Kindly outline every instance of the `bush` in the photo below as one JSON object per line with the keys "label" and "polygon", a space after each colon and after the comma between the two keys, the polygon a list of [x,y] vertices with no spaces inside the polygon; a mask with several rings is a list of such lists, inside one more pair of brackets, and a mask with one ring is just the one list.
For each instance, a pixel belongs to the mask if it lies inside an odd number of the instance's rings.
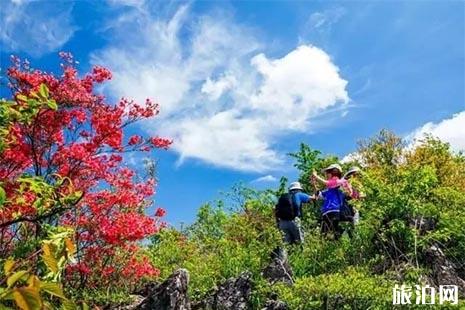
{"label": "bush", "polygon": [[281,244],[281,238],[278,230],[276,229],[271,206],[264,207],[259,201],[246,203],[243,212],[229,214],[220,206],[214,207],[206,205],[200,209],[197,221],[185,231],[181,232],[173,229],[165,229],[152,239],[152,243],[149,247],[149,252],[153,262],[161,271],[161,278],[167,278],[176,268],[185,268],[189,270],[191,276],[190,281],[190,294],[193,299],[200,299],[218,283],[230,277],[234,277],[246,270],[250,270],[257,281],[260,277],[261,271],[268,262],[270,254],[274,248]]}
{"label": "bush", "polygon": [[[193,300],[199,300],[219,282],[247,270],[252,272],[255,284],[252,299],[253,309],[260,309],[268,298],[278,298],[283,300],[293,309],[387,309],[392,307],[392,291],[395,284],[415,285],[423,283],[431,274],[430,266],[425,262],[424,251],[433,244],[440,245],[447,257],[459,267],[459,272],[465,273],[465,262],[462,254],[465,250],[465,234],[463,230],[463,215],[465,211],[465,186],[463,180],[465,161],[463,156],[452,152],[447,144],[428,137],[415,148],[405,150],[403,141],[387,131],[382,131],[378,136],[360,143],[358,161],[344,164],[344,170],[354,164],[364,167],[362,175],[352,181],[355,186],[366,194],[366,198],[355,204],[362,216],[351,238],[346,234],[337,241],[324,238],[320,235],[317,222],[319,202],[305,205],[302,223],[305,233],[305,242],[300,246],[286,246],[295,281],[294,287],[282,284],[270,285],[261,275],[262,268],[270,261],[270,253],[278,246],[282,245],[281,236],[275,225],[272,210],[277,197],[286,187],[286,179],[282,178],[279,189],[256,192],[239,186],[233,189],[232,198],[214,205],[205,205],[199,211],[197,219],[191,226],[182,231],[168,229],[152,239],[150,250],[153,264],[160,268],[162,277],[167,277],[175,268],[186,267],[191,273],[190,293]],[[300,180],[309,193],[315,190],[309,179],[312,169],[318,170],[337,160],[334,156],[325,156],[302,143],[299,152],[291,154],[300,172]],[[414,305],[411,309],[423,307]]]}

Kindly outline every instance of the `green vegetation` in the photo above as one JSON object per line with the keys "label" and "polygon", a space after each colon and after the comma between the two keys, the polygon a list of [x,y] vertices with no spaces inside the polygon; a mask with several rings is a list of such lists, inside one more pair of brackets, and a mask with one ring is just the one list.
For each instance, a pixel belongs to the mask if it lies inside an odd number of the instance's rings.
{"label": "green vegetation", "polygon": [[[153,262],[161,271],[161,277],[165,278],[176,268],[187,268],[191,274],[190,291],[192,300],[199,300],[219,282],[247,270],[252,272],[256,285],[253,298],[254,308],[260,308],[270,296],[275,296],[284,301],[293,309],[384,309],[392,307],[392,290],[395,284],[421,284],[433,275],[425,258],[425,250],[433,244],[441,247],[448,259],[456,264],[459,274],[465,274],[465,262],[463,255],[465,248],[465,232],[463,228],[463,218],[465,214],[465,156],[451,152],[449,145],[427,136],[418,146],[407,148],[401,139],[389,132],[383,130],[378,136],[360,143],[357,161],[344,164],[345,170],[354,164],[363,167],[362,177],[352,182],[366,193],[366,198],[357,205],[362,216],[351,240],[346,234],[338,241],[321,238],[317,224],[318,206],[312,203],[304,206],[303,226],[305,231],[305,243],[301,246],[288,247],[289,260],[294,272],[295,286],[281,284],[270,285],[261,276],[262,269],[269,263],[271,250],[283,244],[273,216],[274,199],[285,188],[286,180],[282,179],[280,189],[257,192],[238,186],[226,201],[235,202],[231,208],[228,203],[208,204],[201,208],[194,224],[182,230],[166,229],[154,238],[148,249]],[[310,182],[310,173],[338,160],[330,155],[326,157],[302,143],[299,151],[290,155],[295,159],[295,166],[300,172],[300,180],[308,192],[315,191]]]}
{"label": "green vegetation", "polygon": [[[14,101],[0,100],[0,217],[0,309],[85,309],[97,306],[111,307],[131,300],[130,294],[142,287],[146,281],[163,280],[180,267],[190,271],[189,295],[193,301],[201,301],[219,283],[248,270],[254,282],[252,304],[254,309],[260,309],[269,298],[278,298],[294,309],[386,309],[392,306],[392,289],[397,284],[416,285],[437,282],[426,252],[434,245],[442,250],[461,278],[465,278],[465,232],[463,219],[465,215],[465,155],[451,151],[449,145],[431,137],[414,146],[408,146],[391,132],[383,131],[373,138],[360,142],[355,161],[343,164],[345,172],[353,164],[362,167],[362,174],[351,180],[352,185],[366,197],[355,204],[362,217],[350,239],[347,233],[337,240],[321,237],[319,230],[319,201],[305,205],[302,221],[305,237],[303,244],[296,246],[284,245],[273,214],[276,198],[286,191],[288,181],[283,177],[277,189],[258,191],[239,185],[233,188],[224,200],[202,206],[194,223],[184,229],[164,228],[158,233],[165,210],[158,208],[154,217],[147,217],[143,210],[149,206],[155,180],[150,179],[143,183],[135,183],[134,173],[121,165],[122,157],[114,155],[100,164],[95,164],[107,148],[108,136],[116,134],[112,151],[121,154],[136,147],[167,148],[171,141],[157,137],[144,140],[138,136],[132,136],[123,149],[120,137],[124,124],[121,119],[126,107],[123,103],[115,113],[119,126],[116,131],[110,125],[114,123],[98,117],[90,118],[99,122],[102,132],[83,147],[81,137],[74,142],[60,139],[63,129],[87,119],[86,113],[76,109],[70,117],[69,98],[52,99],[46,84],[38,84],[34,89],[17,95]],[[326,156],[302,143],[298,152],[290,154],[300,175],[299,180],[308,194],[319,189],[310,182],[311,173],[339,160],[333,156]],[[292,286],[281,283],[271,284],[264,279],[262,271],[270,262],[270,255],[278,247],[286,247],[295,282]],[[153,115],[155,106],[148,106],[146,110],[131,106],[129,122]],[[108,116],[108,106],[102,104],[89,112]],[[69,158],[78,157],[76,169],[68,169]],[[27,78],[38,83],[41,72],[35,71]],[[99,188],[103,176],[111,178],[107,188]],[[65,80],[68,89],[74,89],[74,83]],[[49,120],[58,123],[53,126],[43,126]],[[459,308],[465,306],[462,299]]]}

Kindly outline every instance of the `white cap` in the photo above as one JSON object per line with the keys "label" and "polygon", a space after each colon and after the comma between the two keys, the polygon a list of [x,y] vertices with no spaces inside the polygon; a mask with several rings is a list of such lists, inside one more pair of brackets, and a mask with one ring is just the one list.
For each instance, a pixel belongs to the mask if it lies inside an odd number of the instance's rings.
{"label": "white cap", "polygon": [[323,171],[326,171],[335,169],[339,171],[340,172],[342,172],[342,169],[340,165],[338,164],[331,164],[331,165],[324,169]]}
{"label": "white cap", "polygon": [[359,167],[353,166],[355,167],[351,167],[348,172],[344,175],[344,179],[345,178],[355,173],[359,173],[361,171]]}
{"label": "white cap", "polygon": [[289,187],[289,189],[288,187],[289,191],[294,190],[303,190],[302,186],[301,186],[300,182],[292,182]]}

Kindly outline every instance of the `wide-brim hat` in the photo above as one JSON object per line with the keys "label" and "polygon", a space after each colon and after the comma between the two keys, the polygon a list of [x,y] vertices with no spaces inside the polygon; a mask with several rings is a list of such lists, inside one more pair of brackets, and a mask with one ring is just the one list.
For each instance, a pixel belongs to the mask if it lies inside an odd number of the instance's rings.
{"label": "wide-brim hat", "polygon": [[324,169],[322,170],[324,171],[335,170],[333,169],[337,170],[342,173],[342,169],[340,165],[338,164],[331,164],[331,165]]}

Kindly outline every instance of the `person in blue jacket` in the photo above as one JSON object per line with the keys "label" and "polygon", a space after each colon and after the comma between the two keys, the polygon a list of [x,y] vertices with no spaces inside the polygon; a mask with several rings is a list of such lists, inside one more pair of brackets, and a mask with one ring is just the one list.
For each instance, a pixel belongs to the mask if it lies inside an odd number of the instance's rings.
{"label": "person in blue jacket", "polygon": [[338,188],[329,188],[320,192],[320,197],[324,200],[321,209],[321,218],[322,216],[321,231],[322,235],[326,236],[329,232],[333,233],[336,240],[340,238],[344,230],[340,225],[341,217],[341,209],[346,200],[345,193],[341,189],[337,187]]}
{"label": "person in blue jacket", "polygon": [[320,181],[326,185],[326,189],[320,192],[318,196],[319,199],[323,199],[323,203],[320,210],[321,212],[321,232],[325,237],[329,232],[333,233],[336,240],[341,236],[344,230],[340,225],[341,217],[341,211],[346,203],[346,194],[342,191],[341,187],[345,189],[349,196],[352,195],[352,189],[347,181],[342,176],[342,167],[338,164],[333,164],[323,170],[326,175],[326,179],[321,178],[314,170],[312,177],[312,182]]}

